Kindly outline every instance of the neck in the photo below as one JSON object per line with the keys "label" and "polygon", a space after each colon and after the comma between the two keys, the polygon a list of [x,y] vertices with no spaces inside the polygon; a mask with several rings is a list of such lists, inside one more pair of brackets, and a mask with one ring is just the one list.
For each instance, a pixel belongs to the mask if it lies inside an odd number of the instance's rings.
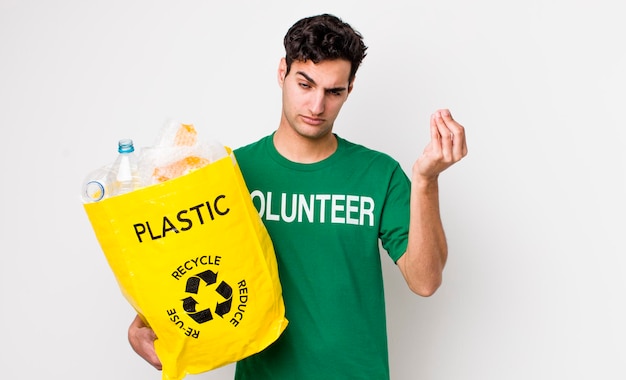
{"label": "neck", "polygon": [[337,148],[337,140],[334,134],[330,132],[322,136],[318,136],[314,138],[300,135],[291,128],[279,127],[276,131],[273,138],[274,146],[281,155],[292,162],[307,164],[319,162],[327,158],[335,152]]}

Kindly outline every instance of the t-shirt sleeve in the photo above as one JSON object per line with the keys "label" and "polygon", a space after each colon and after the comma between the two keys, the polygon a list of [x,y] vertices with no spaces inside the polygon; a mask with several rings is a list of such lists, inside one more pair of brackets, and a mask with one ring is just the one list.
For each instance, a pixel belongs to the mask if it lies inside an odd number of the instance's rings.
{"label": "t-shirt sleeve", "polygon": [[409,179],[398,163],[390,176],[387,193],[382,212],[379,236],[381,240],[383,247],[395,263],[405,253],[408,243],[408,236],[410,205],[410,192],[411,184]]}

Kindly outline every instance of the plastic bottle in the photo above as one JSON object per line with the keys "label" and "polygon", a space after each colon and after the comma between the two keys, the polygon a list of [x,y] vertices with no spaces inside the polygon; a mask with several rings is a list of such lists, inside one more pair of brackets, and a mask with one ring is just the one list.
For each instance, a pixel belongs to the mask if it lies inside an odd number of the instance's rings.
{"label": "plastic bottle", "polygon": [[110,195],[113,196],[124,194],[134,190],[139,187],[138,166],[138,159],[131,139],[123,139],[118,141],[118,156],[112,165],[110,169],[109,177],[108,181],[110,185],[111,189]]}
{"label": "plastic bottle", "polygon": [[105,199],[111,195],[110,176],[110,167],[108,166],[97,169],[88,174],[83,182],[81,194],[83,203],[87,203],[96,202]]}

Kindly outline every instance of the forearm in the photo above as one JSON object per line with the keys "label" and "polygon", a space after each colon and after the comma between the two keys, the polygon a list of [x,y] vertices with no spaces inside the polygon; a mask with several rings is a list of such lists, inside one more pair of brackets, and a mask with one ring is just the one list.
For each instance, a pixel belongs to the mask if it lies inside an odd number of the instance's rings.
{"label": "forearm", "polygon": [[412,182],[410,206],[410,218],[408,242],[407,250],[398,263],[408,285],[414,293],[424,296],[431,296],[441,284],[442,274],[447,258],[447,244],[440,215],[438,183],[437,178],[424,178],[414,174]]}
{"label": "forearm", "polygon": [[467,147],[464,127],[456,122],[448,110],[444,109],[435,112],[430,118],[430,128],[431,140],[424,150],[423,155],[413,164],[408,245],[406,253],[399,259],[398,264],[409,286],[413,292],[425,296],[432,295],[441,284],[442,274],[447,258],[447,245],[440,215],[439,204],[438,179],[439,174],[455,163],[462,159],[467,153]]}

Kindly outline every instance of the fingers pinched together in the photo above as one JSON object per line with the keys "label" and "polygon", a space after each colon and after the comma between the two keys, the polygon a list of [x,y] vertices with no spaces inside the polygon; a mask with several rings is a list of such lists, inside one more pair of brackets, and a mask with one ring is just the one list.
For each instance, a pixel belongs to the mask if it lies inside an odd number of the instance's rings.
{"label": "fingers pinched together", "polygon": [[441,109],[432,114],[430,120],[430,130],[431,140],[425,149],[422,155],[416,162],[414,166],[414,173],[423,177],[430,178],[436,177],[442,172],[466,156],[468,152],[464,127],[453,119],[452,115],[448,109]]}

